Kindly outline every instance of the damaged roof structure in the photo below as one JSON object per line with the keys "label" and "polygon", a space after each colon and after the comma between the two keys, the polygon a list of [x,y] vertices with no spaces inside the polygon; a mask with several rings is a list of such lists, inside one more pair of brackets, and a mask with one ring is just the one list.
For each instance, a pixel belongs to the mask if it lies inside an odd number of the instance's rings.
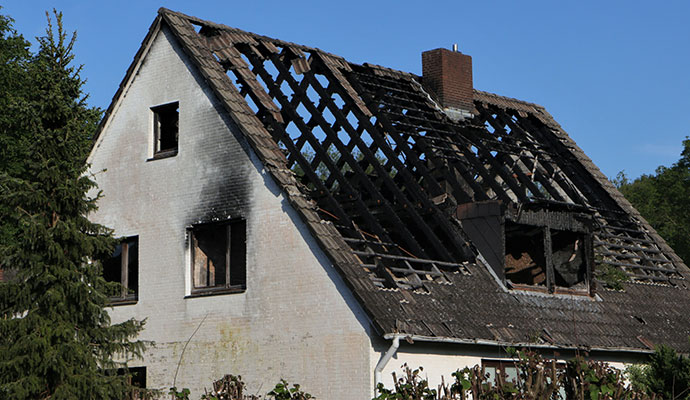
{"label": "damaged roof structure", "polygon": [[424,77],[369,64],[358,65],[325,51],[249,33],[161,8],[160,15],[298,213],[382,335],[445,339],[460,343],[545,344],[566,348],[649,350],[653,345],[664,343],[689,352],[690,316],[683,307],[690,299],[688,268],[599,170],[542,106],[473,89],[470,57],[455,51],[439,49],[423,53]]}

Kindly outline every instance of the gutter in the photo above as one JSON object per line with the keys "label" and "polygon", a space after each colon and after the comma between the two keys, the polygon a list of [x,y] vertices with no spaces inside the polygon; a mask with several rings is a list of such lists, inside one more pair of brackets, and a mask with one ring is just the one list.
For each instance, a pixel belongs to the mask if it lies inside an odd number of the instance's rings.
{"label": "gutter", "polygon": [[392,338],[392,344],[376,365],[374,373],[374,395],[376,395],[377,387],[381,380],[381,374],[386,365],[397,351],[399,347],[400,335],[390,335],[390,334],[383,337],[387,339]]}
{"label": "gutter", "polygon": [[[391,333],[383,335],[384,339],[391,339],[395,340],[401,337],[412,339],[413,341],[430,342],[475,345],[497,346],[504,347],[526,347],[543,349],[564,350],[583,350],[583,347],[571,346],[565,346],[549,344],[538,344],[526,342],[522,343],[482,339],[463,339],[448,337],[430,336],[412,335],[406,334],[402,335],[398,333]],[[649,355],[654,353],[654,350],[644,349],[640,349],[621,347],[614,348],[592,347],[587,347],[586,351],[617,352],[622,352]],[[387,352],[378,364],[380,364],[388,354]]]}

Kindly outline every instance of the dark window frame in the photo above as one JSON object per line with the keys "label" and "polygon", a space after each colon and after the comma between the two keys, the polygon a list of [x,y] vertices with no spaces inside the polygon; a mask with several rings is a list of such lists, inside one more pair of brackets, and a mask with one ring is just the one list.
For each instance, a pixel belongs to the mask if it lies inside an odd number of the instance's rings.
{"label": "dark window frame", "polygon": [[[507,285],[511,289],[559,294],[571,295],[592,296],[592,284],[591,279],[593,267],[592,254],[592,243],[593,239],[591,234],[587,232],[569,231],[558,229],[554,229],[549,226],[529,226],[529,228],[541,230],[541,250],[544,258],[542,268],[545,274],[545,281],[541,284],[532,284],[515,282],[510,279],[507,273],[508,265],[505,266],[504,278]],[[579,236],[577,240],[582,247],[579,249],[583,254],[582,260],[583,264],[582,279],[572,287],[563,286],[558,284],[556,275],[557,271],[553,258],[555,254],[555,250],[553,240],[556,234],[567,234]],[[508,246],[506,243],[506,259],[508,255]],[[507,235],[505,238],[507,244],[509,240]]]}
{"label": "dark window frame", "polygon": [[153,114],[153,159],[158,159],[177,156],[179,147],[179,101],[177,101],[155,106],[150,108]]}
{"label": "dark window frame", "polygon": [[[191,282],[191,297],[220,294],[239,293],[246,291],[246,219],[233,219],[226,221],[194,225],[188,232],[189,242]],[[198,270],[200,264],[206,264],[206,270]],[[222,261],[221,267],[216,274],[216,264],[221,264],[217,261]],[[205,277],[205,282],[199,282],[201,275]],[[213,258],[217,259],[212,262]]]}
{"label": "dark window frame", "polygon": [[[455,216],[460,222],[465,232],[483,257],[487,266],[498,282],[508,290],[594,297],[596,293],[593,278],[594,263],[593,240],[594,219],[592,210],[576,205],[544,202],[504,205],[499,201],[489,200],[458,205]],[[574,265],[579,262],[585,265],[575,271]]]}
{"label": "dark window frame", "polygon": [[[138,302],[139,286],[138,278],[139,276],[139,239],[138,235],[121,238],[113,254],[119,253],[120,262],[119,269],[119,280],[108,279],[108,271],[106,271],[108,260],[103,264],[104,272],[104,278],[109,282],[118,282],[121,286],[121,291],[119,295],[110,296],[110,305],[121,305],[134,304]],[[136,250],[135,265],[131,265],[131,259],[130,254]]]}

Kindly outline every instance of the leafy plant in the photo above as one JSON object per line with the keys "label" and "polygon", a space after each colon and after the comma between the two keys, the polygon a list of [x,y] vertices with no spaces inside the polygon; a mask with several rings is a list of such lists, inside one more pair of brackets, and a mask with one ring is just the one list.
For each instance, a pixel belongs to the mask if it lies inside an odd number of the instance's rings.
{"label": "leafy plant", "polygon": [[275,386],[273,390],[268,393],[268,396],[272,396],[276,400],[305,400],[313,398],[309,393],[302,391],[299,384],[293,384],[293,387],[289,387],[289,383],[282,378],[281,381]]}
{"label": "leafy plant", "polygon": [[177,387],[171,387],[169,392],[168,393],[171,397],[171,399],[176,400],[189,400],[190,390],[187,388],[183,388],[182,390],[178,390]]}
{"label": "leafy plant", "polygon": [[623,290],[624,288],[623,283],[629,281],[628,275],[620,269],[608,264],[598,264],[597,267],[598,272],[597,277],[609,288],[615,290]]}
{"label": "leafy plant", "polygon": [[404,400],[409,399],[434,400],[438,398],[436,390],[429,388],[427,380],[420,377],[420,374],[423,370],[422,366],[414,370],[410,369],[405,363],[402,367],[404,371],[404,375],[398,378],[395,372],[393,372],[394,388],[393,390],[386,389],[383,384],[379,383],[377,387],[379,394],[374,400]]}

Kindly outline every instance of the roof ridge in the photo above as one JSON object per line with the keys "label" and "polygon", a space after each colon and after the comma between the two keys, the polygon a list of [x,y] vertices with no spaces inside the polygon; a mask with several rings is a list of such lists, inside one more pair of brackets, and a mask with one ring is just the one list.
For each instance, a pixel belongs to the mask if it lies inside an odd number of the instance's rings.
{"label": "roof ridge", "polygon": [[512,102],[534,107],[541,109],[545,109],[545,107],[537,103],[532,102],[498,94],[486,91],[479,90],[475,88],[473,89],[476,94],[484,95],[485,96]]}
{"label": "roof ridge", "polygon": [[[422,77],[416,74],[409,72],[400,70],[393,68],[387,67],[373,63],[365,62],[360,66],[366,67],[385,72],[391,74],[389,73],[401,74],[407,78],[410,78],[420,80]],[[359,65],[355,63],[348,62],[352,65]]]}

